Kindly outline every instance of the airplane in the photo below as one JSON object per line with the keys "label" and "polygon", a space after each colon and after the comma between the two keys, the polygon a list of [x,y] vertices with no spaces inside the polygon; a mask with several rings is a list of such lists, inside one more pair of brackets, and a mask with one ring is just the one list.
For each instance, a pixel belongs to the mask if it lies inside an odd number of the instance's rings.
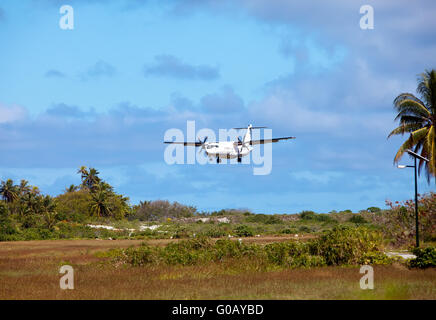
{"label": "airplane", "polygon": [[204,150],[211,161],[215,157],[217,163],[220,163],[222,158],[227,159],[232,159],[237,158],[238,163],[241,163],[241,158],[249,154],[254,149],[250,146],[255,145],[269,143],[274,143],[282,140],[295,139],[295,137],[285,137],[269,139],[251,140],[251,133],[252,129],[267,128],[265,127],[254,127],[250,124],[247,128],[234,128],[232,129],[240,130],[245,129],[247,130],[242,141],[238,136],[238,141],[207,142],[208,137],[205,137],[203,141],[199,140],[195,142],[179,142],[163,141],[167,144],[182,144],[185,146],[190,146],[201,147],[200,150]]}

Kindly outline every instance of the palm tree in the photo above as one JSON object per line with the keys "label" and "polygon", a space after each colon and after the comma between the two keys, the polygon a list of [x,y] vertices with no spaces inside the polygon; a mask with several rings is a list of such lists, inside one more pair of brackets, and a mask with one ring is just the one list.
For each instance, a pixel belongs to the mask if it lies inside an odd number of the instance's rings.
{"label": "palm tree", "polygon": [[23,178],[20,182],[20,185],[18,186],[20,195],[23,195],[31,191],[31,186],[29,186],[28,181],[24,179]]}
{"label": "palm tree", "polygon": [[97,184],[99,184],[101,180],[98,176],[99,172],[98,170],[94,168],[90,168],[89,171],[88,175],[85,180],[85,184],[87,185],[90,190],[94,188]]}
{"label": "palm tree", "polygon": [[18,199],[18,192],[17,188],[18,187],[13,184],[13,180],[9,179],[6,182],[2,180],[0,187],[0,194],[5,201],[9,203],[13,202]]}
{"label": "palm tree", "polygon": [[34,186],[33,185],[30,191],[30,193],[34,194],[35,195],[39,195],[40,193],[40,191],[38,187]]}
{"label": "palm tree", "polygon": [[90,190],[94,188],[94,186],[100,182],[101,180],[98,176],[99,172],[97,169],[93,168],[89,168],[89,172],[86,166],[83,166],[78,169],[77,173],[81,174],[82,185]]}
{"label": "palm tree", "polygon": [[65,192],[69,193],[77,191],[79,187],[73,184],[72,184],[67,188],[66,187]]}
{"label": "palm tree", "polygon": [[82,186],[85,186],[85,181],[87,177],[89,174],[86,166],[82,166],[78,169],[77,173],[80,173],[81,175]]}
{"label": "palm tree", "polygon": [[20,197],[22,210],[21,214],[24,215],[24,213],[28,213],[39,214],[42,210],[42,196],[39,195],[32,192],[30,192]]}
{"label": "palm tree", "polygon": [[419,76],[418,83],[417,92],[421,99],[410,93],[403,93],[396,97],[394,101],[394,107],[398,113],[395,120],[400,120],[400,125],[389,134],[388,138],[395,135],[410,133],[409,137],[402,145],[395,156],[394,163],[398,163],[406,150],[411,148],[415,153],[419,153],[425,158],[429,159],[429,162],[419,161],[418,170],[419,174],[424,165],[428,182],[430,182],[431,177],[436,177],[436,135],[435,131],[436,115],[436,70],[433,70],[425,72]]}
{"label": "palm tree", "polygon": [[98,185],[95,191],[91,193],[92,199],[91,206],[90,204],[90,209],[92,214],[97,216],[98,217],[111,215],[110,205],[108,199],[109,201],[109,193]]}
{"label": "palm tree", "polygon": [[44,219],[48,228],[51,229],[55,224],[56,223],[58,214],[57,215],[56,208],[57,204],[55,200],[51,197],[47,195],[47,196],[42,197],[41,202],[41,206],[42,212],[44,216]]}
{"label": "palm tree", "polygon": [[84,177],[88,175],[87,167],[86,166],[82,166],[78,169],[77,173],[80,173],[80,175],[81,173],[82,181]]}
{"label": "palm tree", "polygon": [[97,188],[101,190],[105,190],[104,191],[109,193],[113,193],[113,187],[106,182],[102,181],[99,181],[98,185],[96,185],[96,189]]}

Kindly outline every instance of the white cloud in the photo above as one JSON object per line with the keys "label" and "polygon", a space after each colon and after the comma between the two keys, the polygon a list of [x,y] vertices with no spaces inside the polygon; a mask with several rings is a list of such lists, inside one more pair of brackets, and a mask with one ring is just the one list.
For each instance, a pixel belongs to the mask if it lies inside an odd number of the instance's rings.
{"label": "white cloud", "polygon": [[27,113],[26,109],[22,107],[17,105],[13,105],[9,107],[4,105],[0,104],[0,123],[5,123],[17,121],[26,118],[27,114]]}
{"label": "white cloud", "polygon": [[269,95],[259,102],[253,104],[250,110],[251,116],[263,119],[281,126],[292,128],[293,132],[308,132],[312,133],[327,132],[331,132],[340,128],[347,123],[348,116],[326,111],[317,110],[308,106],[300,101],[301,99],[291,91],[277,90],[276,92]]}

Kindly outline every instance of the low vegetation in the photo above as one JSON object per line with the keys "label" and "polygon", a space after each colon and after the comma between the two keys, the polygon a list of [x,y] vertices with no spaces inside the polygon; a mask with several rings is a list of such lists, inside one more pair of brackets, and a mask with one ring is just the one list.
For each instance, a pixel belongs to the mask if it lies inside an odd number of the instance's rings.
{"label": "low vegetation", "polygon": [[117,264],[128,264],[134,266],[141,266],[149,264],[182,265],[193,265],[211,262],[220,262],[236,259],[240,261],[244,259],[265,269],[277,267],[293,268],[298,267],[315,267],[337,265],[382,264],[390,264],[393,260],[385,255],[382,250],[382,240],[380,232],[361,227],[357,228],[337,227],[332,230],[326,232],[318,238],[304,242],[296,241],[277,242],[264,245],[252,244],[228,239],[213,241],[208,238],[198,238],[171,243],[164,247],[151,246],[145,243],[139,247],[114,250],[106,254],[114,259]]}
{"label": "low vegetation", "polygon": [[410,260],[408,265],[412,268],[421,268],[423,269],[431,267],[436,267],[436,247],[429,247],[425,248],[414,248],[412,252],[416,255],[416,258]]}
{"label": "low vegetation", "polygon": [[[0,242],[0,299],[168,299],[318,299],[436,299],[436,268],[417,269],[396,265],[374,265],[375,284],[373,290],[361,290],[358,283],[363,275],[359,272],[360,266],[330,266],[303,268],[280,267],[270,263],[267,269],[255,261],[247,261],[243,259],[224,259],[220,262],[203,263],[187,265],[174,265],[149,263],[141,266],[126,264],[116,267],[111,263],[111,259],[95,252],[106,252],[112,248],[126,248],[133,245],[139,246],[142,241],[128,240],[81,240],[6,242]],[[74,269],[74,290],[59,290],[59,267],[65,264],[71,265]],[[242,239],[243,244],[252,240],[259,245],[265,246],[278,241],[273,237]],[[162,246],[175,241],[163,239],[146,241],[149,246]]]}
{"label": "low vegetation", "polygon": [[[406,248],[413,243],[415,235],[414,202],[409,200],[401,203],[387,202],[388,209],[384,210],[373,206],[354,214],[351,210],[334,211],[326,214],[306,210],[295,214],[257,214],[246,210],[226,209],[210,212],[200,212],[194,207],[163,200],[143,201],[136,205],[130,205],[128,198],[116,193],[111,185],[99,178],[99,172],[94,168],[80,167],[78,173],[81,178],[81,185],[71,185],[61,194],[55,197],[42,194],[37,186],[32,186],[24,179],[18,185],[9,179],[0,183],[0,241],[27,240],[91,238],[112,239],[179,239],[199,237],[219,238],[288,235],[297,239],[309,235],[321,238],[325,232],[339,227],[357,228],[363,226],[368,229],[380,231],[384,241],[392,246]],[[421,241],[432,245],[436,240],[436,193],[429,193],[420,197],[419,201]]]}

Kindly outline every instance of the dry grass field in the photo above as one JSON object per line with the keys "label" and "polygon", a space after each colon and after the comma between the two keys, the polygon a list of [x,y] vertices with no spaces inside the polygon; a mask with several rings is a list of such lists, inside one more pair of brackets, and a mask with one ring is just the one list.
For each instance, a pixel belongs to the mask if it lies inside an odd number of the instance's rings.
{"label": "dry grass field", "polygon": [[[358,267],[328,267],[308,269],[293,269],[261,270],[249,261],[231,261],[193,266],[176,266],[116,267],[104,258],[99,257],[94,253],[112,248],[128,247],[141,244],[139,240],[50,240],[44,241],[0,242],[0,299],[436,299],[436,269],[410,270],[401,265],[374,267],[374,290],[361,290],[359,286],[360,275]],[[75,290],[61,290],[59,286],[59,267],[66,264],[74,266]],[[289,240],[289,237],[262,237],[258,238],[244,238],[244,241],[262,243]],[[150,240],[149,244],[164,245],[173,240]]]}

